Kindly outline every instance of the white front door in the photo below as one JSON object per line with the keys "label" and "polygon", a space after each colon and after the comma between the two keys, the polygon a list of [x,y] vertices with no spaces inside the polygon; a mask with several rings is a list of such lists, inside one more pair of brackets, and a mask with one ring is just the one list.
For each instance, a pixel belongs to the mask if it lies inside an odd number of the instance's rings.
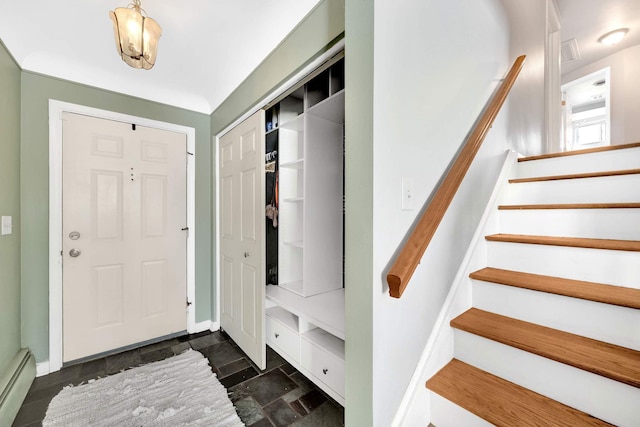
{"label": "white front door", "polygon": [[221,326],[260,369],[266,369],[266,348],[264,332],[265,264],[265,191],[264,153],[265,147],[264,124],[264,111],[262,109],[220,138],[219,154],[220,176],[220,238]]}
{"label": "white front door", "polygon": [[187,215],[186,208],[186,135],[134,125],[70,113],[63,113],[63,361],[66,362],[186,330],[187,317],[186,304],[187,275],[186,270]]}

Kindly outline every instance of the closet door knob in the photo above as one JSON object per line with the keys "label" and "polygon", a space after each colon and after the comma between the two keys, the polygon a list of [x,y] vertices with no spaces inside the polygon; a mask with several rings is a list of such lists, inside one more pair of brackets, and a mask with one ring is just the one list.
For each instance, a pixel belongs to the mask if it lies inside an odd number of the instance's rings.
{"label": "closet door knob", "polygon": [[326,375],[328,371],[328,370],[327,368],[323,368],[322,370],[323,374],[324,374]]}
{"label": "closet door knob", "polygon": [[278,335],[280,334],[276,333],[274,334],[276,339],[280,336]]}
{"label": "closet door knob", "polygon": [[250,253],[248,252],[244,252],[244,257],[246,258],[250,256]]}

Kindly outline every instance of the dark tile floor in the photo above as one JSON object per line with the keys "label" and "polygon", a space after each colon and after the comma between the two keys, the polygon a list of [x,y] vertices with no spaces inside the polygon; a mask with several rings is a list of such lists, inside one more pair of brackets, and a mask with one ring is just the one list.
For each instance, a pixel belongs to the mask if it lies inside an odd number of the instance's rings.
{"label": "dark tile floor", "polygon": [[57,372],[35,379],[13,424],[16,427],[41,425],[50,401],[65,386],[71,384],[77,385],[94,378],[110,375],[135,366],[160,360],[179,354],[189,348],[200,351],[208,360],[221,383],[226,387],[240,417],[247,427],[279,427],[283,426],[308,427],[331,427],[344,425],[344,409],[308,380],[274,351],[267,347],[267,370],[260,371],[233,341],[225,334],[219,331],[184,336],[65,368]]}

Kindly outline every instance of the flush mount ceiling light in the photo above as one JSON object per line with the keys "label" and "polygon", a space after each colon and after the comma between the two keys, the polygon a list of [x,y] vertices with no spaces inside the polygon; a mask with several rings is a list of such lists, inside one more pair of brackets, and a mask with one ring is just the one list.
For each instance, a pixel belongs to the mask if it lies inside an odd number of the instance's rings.
{"label": "flush mount ceiling light", "polygon": [[623,29],[618,29],[607,33],[601,36],[597,41],[601,43],[607,45],[614,45],[623,39],[628,31],[628,28],[621,28]]}
{"label": "flush mount ceiling light", "polygon": [[156,21],[150,18],[141,6],[140,0],[133,0],[135,1],[126,8],[117,8],[113,11],[108,12],[113,23],[115,41],[118,54],[121,56],[122,60],[132,67],[139,69],[150,69],[154,66],[156,61],[158,41],[161,35],[162,29]]}

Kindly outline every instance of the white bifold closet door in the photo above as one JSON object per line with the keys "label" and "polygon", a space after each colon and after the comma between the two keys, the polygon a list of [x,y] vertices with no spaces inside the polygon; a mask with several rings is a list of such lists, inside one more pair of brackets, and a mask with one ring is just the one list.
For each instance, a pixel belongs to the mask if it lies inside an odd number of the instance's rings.
{"label": "white bifold closet door", "polygon": [[129,124],[64,112],[63,124],[63,361],[67,362],[186,330],[187,319],[186,302],[187,283],[186,264],[187,221],[186,178],[186,135],[177,133]]}
{"label": "white bifold closet door", "polygon": [[221,326],[260,369],[266,369],[266,347],[264,327],[265,303],[265,185],[264,158],[265,149],[264,118],[264,111],[260,110],[220,138],[219,143],[219,157],[220,225],[219,229],[220,251]]}

